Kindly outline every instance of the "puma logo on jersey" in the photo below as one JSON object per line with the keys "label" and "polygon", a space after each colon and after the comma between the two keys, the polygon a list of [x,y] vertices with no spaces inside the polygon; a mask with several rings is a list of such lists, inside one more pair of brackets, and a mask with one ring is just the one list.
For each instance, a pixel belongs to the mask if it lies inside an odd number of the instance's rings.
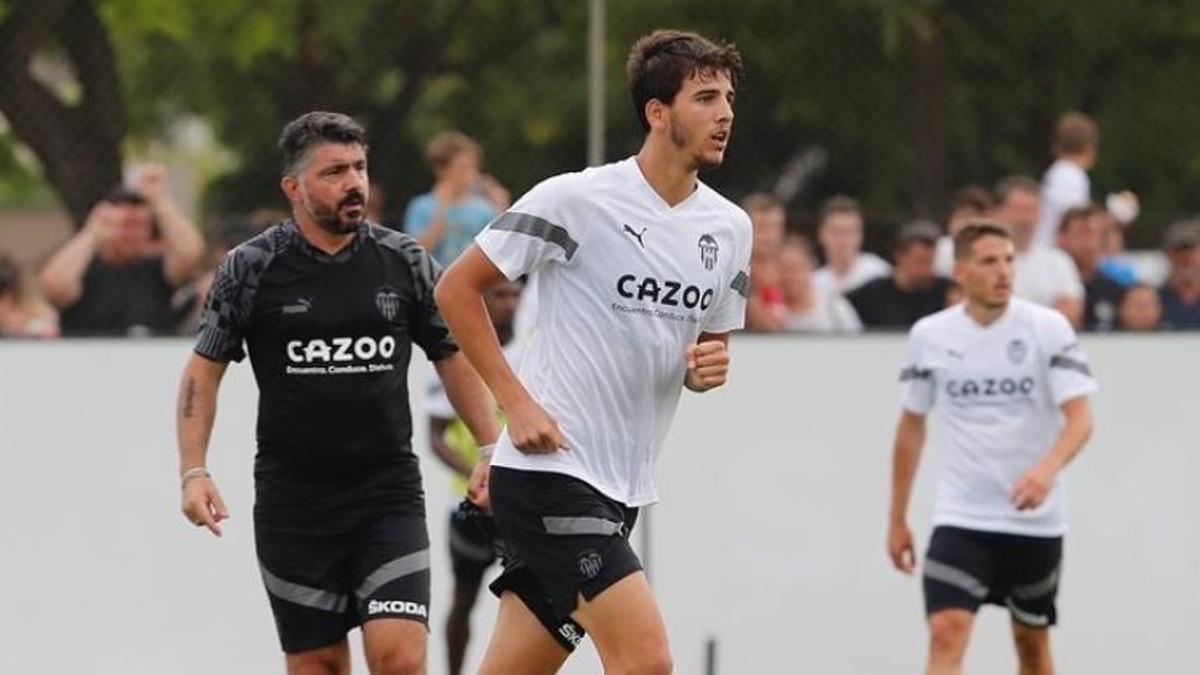
{"label": "puma logo on jersey", "polygon": [[702,310],[707,310],[712,302],[715,293],[711,288],[703,290],[693,285],[684,286],[680,281],[660,280],[650,277],[641,279],[631,274],[625,274],[618,279],[616,289],[621,296],[628,299],[645,300],[668,306],[682,306],[689,309],[694,309],[698,307]]}
{"label": "puma logo on jersey", "polygon": [[284,305],[281,309],[281,313],[286,315],[295,314],[302,314],[307,313],[312,310],[313,302],[311,298],[298,298],[295,304],[289,305]]}
{"label": "puma logo on jersey", "polygon": [[636,238],[640,246],[645,249],[643,237],[648,228],[643,227],[640,233],[636,232],[629,224],[623,224],[624,231]]}
{"label": "puma logo on jersey", "polygon": [[389,335],[377,340],[369,335],[357,338],[345,337],[337,337],[330,340],[314,339],[306,342],[299,340],[289,341],[286,346],[286,352],[289,359],[294,363],[348,362],[356,360],[369,360],[379,357],[389,360],[395,353],[397,343],[393,336]]}

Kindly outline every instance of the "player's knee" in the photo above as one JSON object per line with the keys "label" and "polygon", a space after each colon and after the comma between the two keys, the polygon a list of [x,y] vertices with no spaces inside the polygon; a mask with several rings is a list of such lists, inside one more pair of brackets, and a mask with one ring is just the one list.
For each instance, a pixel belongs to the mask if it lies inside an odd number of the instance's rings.
{"label": "player's knee", "polygon": [[673,661],[666,644],[656,645],[646,645],[628,660],[624,667],[615,670],[622,675],[671,675],[673,671]]}
{"label": "player's knee", "polygon": [[423,672],[425,663],[425,654],[420,650],[398,646],[390,646],[383,649],[377,650],[368,657],[371,675],[417,675]]}
{"label": "player's knee", "polygon": [[321,649],[302,653],[288,654],[286,658],[286,668],[288,675],[342,675],[349,672],[347,658],[339,651],[335,649]]}
{"label": "player's knee", "polygon": [[935,654],[946,655],[960,654],[964,649],[969,633],[971,622],[969,615],[965,617],[955,613],[938,612],[932,615],[929,620],[931,649]]}

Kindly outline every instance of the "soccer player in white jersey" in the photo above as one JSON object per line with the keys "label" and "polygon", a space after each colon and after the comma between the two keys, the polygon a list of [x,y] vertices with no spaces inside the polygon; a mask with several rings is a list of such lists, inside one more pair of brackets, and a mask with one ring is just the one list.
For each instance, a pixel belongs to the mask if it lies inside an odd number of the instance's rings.
{"label": "soccer player in white jersey", "polygon": [[893,487],[888,549],[894,566],[911,575],[915,566],[914,543],[905,515],[926,432],[926,416],[931,414],[943,445],[944,463],[934,508],[934,529],[923,567],[923,584],[930,635],[929,675],[959,674],[975,613],[983,602],[1005,605],[1010,612],[1021,675],[1047,675],[1053,672],[1048,628],[1056,623],[1056,599],[1066,521],[1061,471],[1083,447],[1092,431],[1089,396],[1096,388],[1087,360],[1068,321],[1056,311],[1012,297],[1014,248],[1010,233],[1001,225],[982,222],[968,225],[955,237],[955,276],[964,293],[964,302],[920,320],[910,331],[907,360],[900,377],[903,407],[894,442]]}
{"label": "soccer player in white jersey", "polygon": [[[657,500],[651,474],[683,387],[702,393],[726,382],[728,333],[743,326],[752,234],[748,215],[698,180],[698,170],[719,166],[730,138],[735,87],[742,68],[738,51],[689,32],[658,30],[633,44],[627,67],[633,104],[647,135],[639,154],[626,160],[545,180],[496,219],[443,277],[436,296],[453,334],[492,390],[509,419],[490,463],[481,462],[473,476],[473,493],[480,502],[488,497],[500,534],[510,549],[504,574],[491,587],[500,597],[499,617],[480,672],[487,675],[556,673],[585,631],[592,636],[607,673],[671,673],[672,665],[664,623],[639,561],[627,541],[639,507]],[[516,376],[508,367],[484,309],[482,294],[493,285],[525,274],[531,275],[540,319]]]}

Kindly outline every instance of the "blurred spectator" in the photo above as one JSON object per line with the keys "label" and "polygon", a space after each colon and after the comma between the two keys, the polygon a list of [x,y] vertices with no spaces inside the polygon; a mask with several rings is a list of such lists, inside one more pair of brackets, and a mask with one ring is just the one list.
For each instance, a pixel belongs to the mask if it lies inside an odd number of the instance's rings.
{"label": "blurred spectator", "polygon": [[1097,217],[1102,221],[1101,235],[1101,260],[1099,266],[1099,270],[1118,283],[1126,287],[1138,283],[1139,279],[1135,268],[1121,257],[1125,254],[1124,235],[1126,226],[1108,210],[1102,210]]}
{"label": "blurred spectator", "polygon": [[895,268],[890,276],[870,281],[847,295],[864,326],[871,328],[908,328],[921,318],[945,308],[951,284],[949,280],[937,276],[934,269],[934,261],[936,245],[941,233],[936,225],[926,222],[914,222],[900,229],[894,249]]}
{"label": "blurred spectator", "polygon": [[1169,274],[1166,282],[1160,290],[1160,297],[1162,305],[1163,323],[1164,328],[1193,330],[1200,329],[1200,221],[1192,220],[1173,224],[1167,231],[1164,244],[1169,266]]}
{"label": "blurred spectator", "polygon": [[862,324],[850,303],[834,290],[818,286],[814,279],[815,256],[807,239],[798,234],[788,238],[781,248],[779,258],[780,279],[784,306],[782,329],[791,332],[848,334],[861,332]]}
{"label": "blurred spectator", "polygon": [[783,330],[786,311],[783,294],[781,261],[779,256],[759,260],[751,268],[749,292],[747,301],[746,330],[753,332],[775,332]]}
{"label": "blurred spectator", "polygon": [[954,237],[971,220],[986,217],[994,207],[994,199],[987,189],[973,184],[958,190],[952,202],[946,225],[946,232],[938,239],[935,257],[935,269],[938,275],[949,278],[953,275],[954,261]]}
{"label": "blurred spectator", "polygon": [[392,227],[384,223],[384,209],[386,201],[385,195],[382,186],[373,182],[369,184],[367,201],[365,211],[367,221],[381,225]]}
{"label": "blurred spectator", "polygon": [[773,195],[765,192],[758,192],[748,195],[740,204],[751,218],[753,237],[751,267],[751,288],[747,303],[746,330],[770,332],[782,330],[785,311],[780,278],[780,255],[786,231],[786,214],[783,202]]}
{"label": "blurred spectator", "polygon": [[176,316],[171,307],[171,294],[194,274],[201,262],[205,244],[190,220],[179,210],[170,197],[165,168],[156,165],[143,168],[134,189],[119,188],[94,207],[80,231],[52,256],[41,271],[41,283],[46,299],[61,310],[61,329],[65,336],[163,335],[174,332]]}
{"label": "blurred spectator", "polygon": [[57,336],[57,326],[52,314],[39,313],[32,308],[24,291],[22,271],[10,257],[0,253],[0,337],[40,337],[45,338]]}
{"label": "blurred spectator", "polygon": [[827,263],[815,273],[818,285],[845,294],[873,279],[886,276],[891,273],[891,266],[876,255],[861,251],[863,240],[863,220],[860,207],[853,199],[843,196],[834,196],[827,200],[821,209],[818,220],[818,239]]}
{"label": "blurred spectator", "polygon": [[511,192],[491,174],[483,174],[477,182],[475,192],[488,201],[496,213],[501,213],[507,210],[512,204]]}
{"label": "blurred spectator", "polygon": [[475,237],[497,213],[492,203],[475,193],[481,179],[482,149],[473,139],[459,132],[447,131],[436,135],[426,147],[426,156],[435,176],[435,184],[430,192],[414,198],[407,207],[404,229],[416,238],[443,265],[448,265],[472,244]]}
{"label": "blurred spectator", "polygon": [[1095,123],[1088,116],[1078,112],[1068,112],[1060,116],[1055,129],[1052,147],[1056,160],[1045,172],[1041,186],[1042,209],[1034,242],[1034,246],[1053,246],[1062,216],[1068,209],[1085,205],[1090,202],[1090,181],[1087,173],[1096,163],[1099,131]]}
{"label": "blurred spectator", "polygon": [[1039,185],[1027,176],[1012,176],[1001,180],[996,189],[997,202],[994,217],[1012,231],[1016,251],[1014,289],[1014,295],[1041,305],[1058,309],[1078,328],[1082,323],[1084,290],[1079,274],[1069,256],[1055,246],[1034,246],[1034,236],[1038,226],[1039,204]]}
{"label": "blurred spectator", "polygon": [[1116,327],[1118,309],[1124,294],[1124,287],[1101,270],[1100,266],[1104,240],[1109,224],[1109,216],[1105,210],[1094,205],[1070,208],[1063,216],[1058,235],[1058,246],[1073,259],[1085,287],[1083,327],[1088,330],[1099,331],[1110,331]]}
{"label": "blurred spectator", "polygon": [[776,258],[781,251],[786,234],[786,213],[783,202],[773,194],[764,192],[754,192],[744,198],[741,203],[742,208],[747,212],[751,219],[753,235],[752,254],[752,263],[758,260]]}
{"label": "blurred spectator", "polygon": [[1144,332],[1160,330],[1162,315],[1162,306],[1158,290],[1148,284],[1138,283],[1128,288],[1125,293],[1119,309],[1119,326],[1120,330]]}
{"label": "blurred spectator", "polygon": [[198,329],[202,310],[214,277],[216,268],[231,250],[277,223],[290,217],[286,212],[272,209],[262,209],[245,216],[236,216],[224,219],[219,224],[206,252],[203,271],[175,293],[172,299],[173,312],[180,318],[177,332],[182,335],[194,335]]}

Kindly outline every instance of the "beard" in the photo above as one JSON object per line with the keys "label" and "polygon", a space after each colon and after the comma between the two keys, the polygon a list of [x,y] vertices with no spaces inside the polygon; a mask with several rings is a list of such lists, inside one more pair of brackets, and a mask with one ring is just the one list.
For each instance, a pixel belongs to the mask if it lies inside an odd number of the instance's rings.
{"label": "beard", "polygon": [[[354,234],[365,219],[365,213],[366,195],[356,190],[349,193],[345,196],[335,205],[330,205],[314,201],[305,189],[303,195],[305,208],[318,226],[323,230],[334,235]],[[346,206],[360,206],[358,216],[343,216],[342,211]]]}
{"label": "beard", "polygon": [[[696,135],[686,127],[672,111],[671,116],[671,123],[669,131],[669,139],[676,148],[682,151],[696,147],[700,144]],[[722,162],[722,157],[711,161],[702,151],[696,150],[691,153],[691,170],[698,170],[717,168]]]}

